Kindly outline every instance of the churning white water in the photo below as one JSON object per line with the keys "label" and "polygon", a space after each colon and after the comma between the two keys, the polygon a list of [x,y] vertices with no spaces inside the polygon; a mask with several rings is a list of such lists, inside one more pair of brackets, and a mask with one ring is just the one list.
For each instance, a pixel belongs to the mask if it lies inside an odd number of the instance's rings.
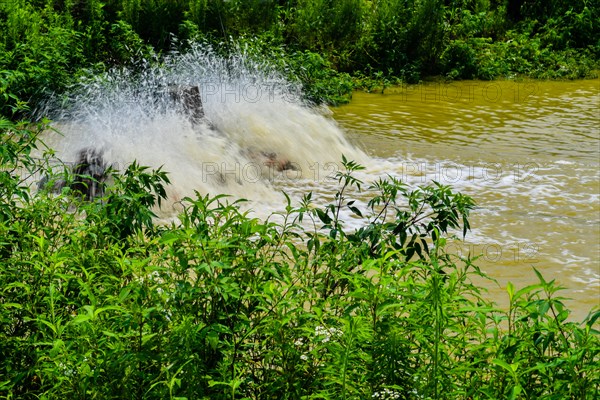
{"label": "churning white water", "polygon": [[[308,106],[301,100],[300,85],[289,81],[266,61],[250,56],[242,48],[227,59],[218,55],[209,47],[197,45],[184,54],[175,53],[169,56],[158,66],[147,66],[136,72],[126,69],[113,70],[82,83],[62,102],[53,101],[44,112],[52,116],[58,133],[48,132],[44,139],[62,161],[73,161],[82,148],[94,148],[102,153],[106,162],[122,170],[134,160],[143,165],[168,171],[171,182],[167,189],[170,200],[161,211],[163,217],[174,216],[177,211],[172,205],[197,191],[203,194],[229,194],[236,198],[245,198],[260,204],[258,208],[268,212],[271,204],[283,205],[279,182],[290,188],[327,176],[344,155],[359,162],[368,160],[365,154],[350,144],[335,122],[326,114],[327,110]],[[195,125],[181,103],[173,100],[170,88],[195,87],[199,87],[205,119]],[[279,170],[280,163],[288,163],[289,169]]]}

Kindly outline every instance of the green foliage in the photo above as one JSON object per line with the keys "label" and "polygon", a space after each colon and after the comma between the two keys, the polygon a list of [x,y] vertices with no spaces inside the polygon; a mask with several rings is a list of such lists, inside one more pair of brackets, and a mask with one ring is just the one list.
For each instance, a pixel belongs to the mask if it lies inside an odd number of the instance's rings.
{"label": "green foliage", "polygon": [[317,53],[307,51],[303,52],[295,52],[287,57],[287,64],[291,71],[293,76],[302,81],[304,94],[307,99],[317,103],[326,102],[332,104],[343,104],[348,102],[351,97],[351,93],[354,88],[354,83],[350,75],[343,73],[339,73],[334,70],[329,62]]}
{"label": "green foliage", "polygon": [[[14,0],[0,2],[0,93],[10,92],[34,107],[50,93],[62,91],[82,75],[115,64],[139,64],[139,60],[155,60],[155,55],[178,48],[189,40],[209,41],[216,47],[249,37],[260,37],[276,50],[285,49],[286,63],[303,83],[309,100],[337,104],[346,101],[354,88],[386,87],[388,82],[418,83],[424,76],[441,75],[450,79],[489,79],[522,75],[543,78],[581,78],[595,76],[600,56],[599,0],[572,2],[557,0],[540,2],[516,0],[350,0],[286,1],[264,0],[114,0],[48,1]],[[7,117],[16,104],[15,99],[2,99],[1,112]]]}
{"label": "green foliage", "polygon": [[[253,219],[221,195],[187,197],[178,224],[163,226],[155,224],[155,211],[166,195],[167,174],[133,164],[122,173],[112,173],[112,183],[104,198],[86,203],[67,188],[57,195],[29,189],[34,177],[59,175],[69,180],[68,172],[50,168],[47,158],[33,158],[33,151],[51,154],[36,138],[46,126],[13,122],[51,92],[60,92],[88,68],[150,60],[173,45],[172,34],[179,32],[184,39],[226,41],[221,52],[242,44],[249,55],[268,58],[278,68],[302,82],[307,97],[315,102],[345,103],[355,87],[382,91],[400,79],[415,83],[425,74],[442,74],[449,78],[484,78],[528,74],[539,78],[589,76],[598,65],[598,2],[439,1],[364,0],[275,2],[271,1],[142,1],[136,0],[36,1],[14,0],[0,4],[0,114],[0,134],[0,398],[107,398],[316,399],[401,398],[466,399],[503,398],[596,399],[600,388],[598,310],[593,310],[581,324],[569,321],[559,286],[536,271],[540,283],[519,289],[507,284],[508,310],[499,309],[470,278],[485,277],[471,259],[459,259],[443,251],[448,241],[467,234],[473,200],[437,183],[413,188],[391,176],[366,186],[354,174],[363,167],[344,158],[337,178],[341,187],[331,204],[315,205],[308,193],[298,206],[289,203],[276,222]],[[352,213],[359,227],[348,230],[341,213]],[[353,197],[361,193],[370,199],[364,207]]]}
{"label": "green foliage", "polygon": [[[198,194],[185,200],[177,225],[156,225],[152,211],[165,196],[166,174],[133,164],[121,174],[114,173],[105,198],[86,203],[66,190],[60,195],[31,191],[25,181],[29,173],[47,173],[46,162],[31,157],[31,151],[44,145],[36,141],[36,130],[2,120],[0,223],[0,398],[297,399],[431,398],[435,399],[532,398],[595,399],[600,385],[597,367],[600,355],[597,309],[581,323],[570,322],[558,285],[536,272],[540,283],[519,289],[507,284],[508,310],[499,309],[470,278],[484,276],[470,259],[460,259],[444,252],[445,242],[468,231],[473,200],[437,183],[413,189],[391,176],[366,187],[354,174],[363,167],[344,158],[337,178],[341,187],[331,204],[315,205],[308,193],[296,207],[290,200],[276,222],[253,219],[223,196],[211,197]],[[350,231],[342,221],[341,212],[352,212],[360,226]],[[366,206],[353,199],[359,193],[372,199]]]}
{"label": "green foliage", "polygon": [[31,157],[31,151],[36,148],[38,131],[27,130],[21,125],[13,123],[6,119],[0,117],[0,127],[2,146],[0,149],[0,165],[3,167],[0,171],[0,197],[2,200],[0,207],[0,221],[5,222],[9,222],[13,216],[13,212],[17,206],[19,201],[29,201],[29,192],[24,180],[22,174],[35,174],[37,169],[36,161]]}
{"label": "green foliage", "polygon": [[[46,8],[40,9],[24,2],[2,2],[0,6],[0,16],[4,10],[6,18],[0,20],[0,28],[4,32],[0,37],[0,73],[8,79],[2,81],[1,92],[10,93],[22,100],[37,102],[54,91],[60,90],[70,82],[73,67],[82,66],[84,58],[83,48],[84,35],[72,29],[73,21],[67,16],[52,12]],[[17,102],[15,98],[10,99],[4,98],[0,108],[5,115],[11,115],[7,110],[16,106]]]}
{"label": "green foliage", "polygon": [[343,67],[350,67],[342,59],[348,57],[348,52],[353,52],[356,44],[363,35],[363,16],[368,6],[363,0],[340,0],[336,1],[326,0],[299,0],[291,17],[293,21],[289,27],[290,33],[296,43],[302,48],[332,56],[332,61],[337,60],[337,64],[341,63]]}
{"label": "green foliage", "polygon": [[151,60],[155,55],[152,47],[144,43],[144,42],[127,22],[123,21],[119,21],[110,27],[110,33],[113,38],[110,45],[112,61],[121,64],[134,64],[140,60]]}
{"label": "green foliage", "polygon": [[137,34],[145,41],[158,49],[167,49],[171,44],[170,40],[172,34],[177,32],[178,26],[183,19],[185,11],[188,5],[188,1],[184,0],[124,0],[119,2],[120,9],[117,13],[124,21],[131,25]]}

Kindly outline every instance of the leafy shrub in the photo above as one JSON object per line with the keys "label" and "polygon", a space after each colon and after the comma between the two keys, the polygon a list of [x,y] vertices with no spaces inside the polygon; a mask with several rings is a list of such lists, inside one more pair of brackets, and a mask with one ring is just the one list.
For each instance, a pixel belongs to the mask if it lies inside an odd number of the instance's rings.
{"label": "leafy shrub", "polygon": [[[73,29],[74,23],[68,16],[35,7],[27,2],[2,2],[0,6],[6,13],[6,20],[0,20],[0,28],[4,34],[0,36],[0,72],[9,78],[1,85],[10,84],[10,88],[4,86],[2,91],[34,105],[52,92],[59,91],[72,82],[76,71],[83,66],[85,59],[85,43],[88,38],[85,34]],[[7,111],[17,105],[14,98],[5,99],[6,103],[0,104],[0,108],[4,115],[13,115]]]}
{"label": "leafy shrub", "polygon": [[455,40],[446,48],[442,57],[447,73],[448,78],[453,79],[473,79],[477,74],[477,60],[476,62],[477,53],[475,49],[463,40]]}
{"label": "leafy shrub", "polygon": [[[198,194],[186,200],[177,225],[155,226],[151,210],[164,196],[165,173],[133,165],[122,175],[114,175],[115,183],[104,199],[82,204],[66,191],[59,195],[31,193],[20,171],[36,171],[45,164],[29,155],[37,144],[35,132],[3,120],[1,149],[0,250],[0,396],[4,398],[208,398],[212,399],[359,398],[549,398],[596,399],[600,385],[597,369],[600,347],[597,326],[600,311],[594,310],[582,324],[570,322],[557,285],[538,274],[540,283],[519,289],[508,283],[509,310],[498,309],[470,279],[483,275],[471,259],[460,259],[444,252],[446,240],[469,232],[468,216],[473,200],[437,183],[413,189],[392,177],[375,182],[368,189],[371,199],[365,208],[352,198],[365,186],[354,174],[363,167],[346,159],[337,177],[341,187],[330,205],[316,206],[308,193],[296,207],[289,201],[276,222],[251,218],[223,196],[211,197]],[[354,214],[362,226],[349,231],[339,217],[343,209]]]}
{"label": "leafy shrub", "polygon": [[153,48],[145,43],[138,35],[129,24],[123,21],[120,21],[111,26],[110,33],[114,40],[110,43],[111,50],[112,62],[120,64],[134,64],[140,60],[149,60],[153,59],[155,54]]}
{"label": "leafy shrub", "polygon": [[333,51],[342,51],[361,37],[362,29],[361,25],[364,2],[360,0],[342,0],[338,1],[320,0],[314,1],[300,0],[294,11],[291,29],[295,39],[301,47],[309,50],[329,53]]}
{"label": "leafy shrub", "polygon": [[351,97],[351,93],[354,88],[354,84],[350,75],[343,73],[339,73],[332,68],[331,64],[320,55],[309,51],[303,52],[295,52],[288,57],[287,63],[294,77],[302,82],[304,95],[309,100],[317,103],[326,102],[330,104],[343,104],[348,102]]}
{"label": "leafy shrub", "polygon": [[[288,60],[282,64],[294,66],[313,101],[326,101],[336,105],[348,100],[351,90],[358,87],[387,86],[384,80],[417,83],[425,76],[441,75],[451,78],[491,78],[524,75],[543,78],[579,78],[595,76],[600,54],[598,0],[574,3],[562,1],[536,2],[485,0],[425,0],[408,2],[404,0],[285,1],[263,0],[185,0],[36,1],[16,0],[0,2],[0,69],[12,86],[9,91],[35,109],[46,96],[54,92],[61,93],[81,76],[115,63],[141,65],[141,60],[160,62],[160,53],[184,50],[188,40],[208,41],[223,52],[229,51],[231,41],[258,38],[278,52],[283,48]],[[12,116],[10,109],[16,105],[14,99],[0,98],[3,116]],[[325,70],[319,74],[313,69],[318,63]],[[351,83],[350,75],[363,82]],[[314,71],[304,74],[303,69]]]}

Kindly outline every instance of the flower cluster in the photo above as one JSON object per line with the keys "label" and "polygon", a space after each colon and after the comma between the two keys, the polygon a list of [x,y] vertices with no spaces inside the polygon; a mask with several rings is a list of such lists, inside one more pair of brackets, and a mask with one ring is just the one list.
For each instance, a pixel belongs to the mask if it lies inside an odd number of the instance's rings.
{"label": "flower cluster", "polygon": [[400,399],[401,397],[401,393],[390,389],[385,388],[380,391],[376,392],[373,393],[372,398],[374,399],[389,400]]}
{"label": "flower cluster", "polygon": [[341,337],[343,333],[342,331],[336,328],[326,328],[322,326],[319,326],[315,327],[315,336],[324,336],[324,338],[320,341],[324,343],[329,342],[332,337],[335,338]]}
{"label": "flower cluster", "polygon": [[77,374],[76,373],[75,369],[72,367],[67,366],[67,365],[62,362],[58,363],[58,369],[62,372],[65,377],[72,377]]}

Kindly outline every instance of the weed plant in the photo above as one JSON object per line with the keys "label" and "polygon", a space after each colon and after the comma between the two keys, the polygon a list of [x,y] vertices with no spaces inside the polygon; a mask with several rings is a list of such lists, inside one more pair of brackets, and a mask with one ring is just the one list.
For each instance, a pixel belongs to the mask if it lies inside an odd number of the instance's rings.
{"label": "weed plant", "polygon": [[[0,156],[0,398],[15,399],[459,399],[597,399],[600,385],[597,308],[582,323],[569,322],[559,285],[537,273],[540,283],[522,288],[507,284],[508,310],[501,309],[487,298],[484,290],[471,282],[472,277],[486,277],[473,260],[444,253],[446,239],[467,234],[474,200],[437,183],[413,188],[390,176],[366,187],[354,174],[362,166],[345,159],[338,175],[339,189],[332,204],[317,205],[308,193],[297,206],[289,199],[277,222],[252,218],[226,197],[198,194],[186,199],[178,223],[167,226],[155,224],[152,210],[165,196],[168,174],[134,165],[114,176],[104,198],[85,203],[66,188],[60,195],[31,191],[26,182],[28,173],[49,173],[46,162],[31,157],[40,128],[1,120]],[[358,229],[348,229],[339,216],[346,209],[362,222]],[[361,208],[349,195],[359,189],[372,196],[367,207]]]}

